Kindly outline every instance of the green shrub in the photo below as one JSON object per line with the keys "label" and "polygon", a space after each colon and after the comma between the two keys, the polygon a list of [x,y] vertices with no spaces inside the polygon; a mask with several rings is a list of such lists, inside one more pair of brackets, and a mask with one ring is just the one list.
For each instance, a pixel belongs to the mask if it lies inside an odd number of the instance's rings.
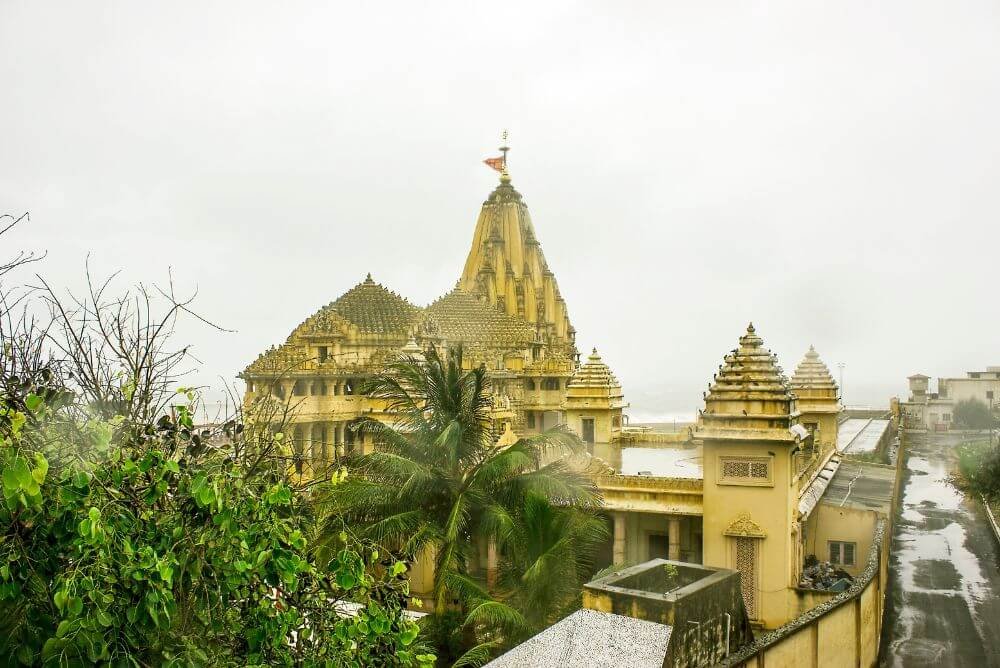
{"label": "green shrub", "polygon": [[[402,615],[409,594],[403,571],[345,533],[322,549],[309,545],[311,511],[307,498],[294,492],[282,465],[273,466],[282,436],[228,422],[216,435],[194,429],[187,405],[152,425],[92,417],[74,394],[59,386],[7,382],[0,404],[0,465],[3,495],[0,515],[0,648],[24,665],[98,663],[121,665],[419,665],[433,661],[416,648],[417,625]],[[356,601],[362,606],[357,616],[338,615],[336,601]],[[69,452],[87,452],[86,456],[65,456]]]}
{"label": "green shrub", "polygon": [[994,421],[989,407],[985,402],[972,398],[957,402],[953,412],[953,422],[957,427],[965,429],[982,430],[991,428]]}
{"label": "green shrub", "polygon": [[957,450],[959,465],[959,474],[956,478],[957,485],[965,491],[978,496],[984,496],[988,499],[992,500],[1000,498],[1000,450],[988,441],[975,441],[961,444]]}

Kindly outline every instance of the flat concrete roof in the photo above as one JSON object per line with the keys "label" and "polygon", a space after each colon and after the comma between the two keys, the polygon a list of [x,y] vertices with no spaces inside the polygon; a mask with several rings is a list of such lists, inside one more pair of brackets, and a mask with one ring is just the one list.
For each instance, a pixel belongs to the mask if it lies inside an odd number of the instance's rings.
{"label": "flat concrete roof", "polygon": [[851,418],[839,423],[837,430],[837,450],[842,453],[858,435],[870,422],[870,418]]}
{"label": "flat concrete roof", "polygon": [[873,419],[857,433],[853,439],[841,448],[839,436],[838,439],[838,448],[843,452],[855,453],[874,452],[878,444],[884,436],[886,431],[890,429],[891,421],[886,419]]}
{"label": "flat concrete roof", "polygon": [[619,668],[626,666],[633,668],[661,668],[665,658],[671,630],[670,626],[615,614],[582,608],[485,665],[494,668]]}
{"label": "flat concrete roof", "polygon": [[650,475],[654,477],[703,479],[702,447],[646,447],[622,447],[620,473],[624,475]]}
{"label": "flat concrete roof", "polygon": [[857,462],[845,459],[841,463],[821,499],[822,504],[866,510],[875,510],[887,515],[890,511],[896,472],[894,467],[885,465],[865,462]]}

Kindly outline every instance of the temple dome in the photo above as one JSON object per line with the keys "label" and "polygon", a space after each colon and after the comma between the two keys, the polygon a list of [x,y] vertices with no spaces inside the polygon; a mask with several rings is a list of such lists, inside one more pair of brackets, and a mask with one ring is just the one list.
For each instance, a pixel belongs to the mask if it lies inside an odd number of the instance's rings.
{"label": "temple dome", "polygon": [[595,348],[588,358],[587,362],[580,366],[568,382],[566,403],[567,407],[585,407],[622,408],[624,404],[622,387],[607,365],[603,361]]}
{"label": "temple dome", "polygon": [[594,348],[585,363],[578,369],[569,381],[568,387],[600,387],[621,389],[619,382]]}
{"label": "temple dome", "polygon": [[488,305],[499,309],[508,315],[520,317],[530,323],[542,337],[558,345],[573,347],[573,330],[568,318],[567,309],[554,276],[548,266],[540,246],[527,208],[520,193],[512,186],[508,177],[503,179],[483,204],[475,228],[472,245],[459,282],[461,289]]}
{"label": "temple dome", "polygon": [[298,331],[329,319],[333,316],[349,323],[363,333],[401,336],[406,337],[419,316],[421,309],[373,280],[369,273],[365,280],[352,288],[305,321],[296,331],[300,333],[310,333]]}
{"label": "temple dome", "polygon": [[531,324],[522,318],[509,315],[498,309],[487,305],[460,288],[456,288],[434,302],[425,309],[425,317],[432,322],[436,335],[450,342],[472,343],[501,348],[528,348],[535,339],[535,331]]}
{"label": "temple dome", "polygon": [[751,323],[739,341],[739,346],[726,355],[705,396],[705,408],[700,417],[698,430],[704,438],[727,432],[747,432],[747,436],[762,440],[791,440],[795,437],[788,431],[797,421],[798,414],[794,396],[775,355],[763,347],[763,341]]}
{"label": "temple dome", "polygon": [[416,342],[415,338],[411,335],[407,342],[399,351],[399,357],[404,359],[411,358],[419,360],[424,360],[424,352],[420,345]]}
{"label": "temple dome", "polygon": [[793,390],[832,390],[836,394],[837,386],[827,366],[823,363],[814,347],[810,346],[808,351],[792,375],[790,383]]}
{"label": "temple dome", "polygon": [[[815,348],[811,346],[797,367],[791,379],[791,386],[796,396],[797,404],[803,414],[812,413],[839,413],[841,409],[840,404],[839,389],[828,368],[821,360]],[[835,428],[828,425],[826,430],[835,433]]]}

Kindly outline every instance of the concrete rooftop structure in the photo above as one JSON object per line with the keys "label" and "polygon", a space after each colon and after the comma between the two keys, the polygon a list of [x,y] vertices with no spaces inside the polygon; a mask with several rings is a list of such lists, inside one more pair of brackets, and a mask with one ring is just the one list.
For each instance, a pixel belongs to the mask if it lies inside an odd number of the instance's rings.
{"label": "concrete rooftop structure", "polygon": [[662,668],[672,629],[667,625],[616,614],[582,608],[486,665],[492,668],[620,668],[626,666],[637,668]]}
{"label": "concrete rooftop structure", "polygon": [[862,510],[874,510],[886,515],[890,514],[896,471],[894,467],[875,463],[861,462],[844,459],[826,489],[822,502],[840,507],[846,507]]}

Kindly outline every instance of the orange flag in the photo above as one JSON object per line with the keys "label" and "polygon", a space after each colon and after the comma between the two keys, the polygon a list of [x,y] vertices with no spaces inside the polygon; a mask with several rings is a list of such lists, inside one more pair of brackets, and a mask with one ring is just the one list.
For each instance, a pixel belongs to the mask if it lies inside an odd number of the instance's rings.
{"label": "orange flag", "polygon": [[499,172],[503,171],[504,165],[504,161],[503,157],[496,157],[494,158],[488,158],[483,161],[486,165]]}

